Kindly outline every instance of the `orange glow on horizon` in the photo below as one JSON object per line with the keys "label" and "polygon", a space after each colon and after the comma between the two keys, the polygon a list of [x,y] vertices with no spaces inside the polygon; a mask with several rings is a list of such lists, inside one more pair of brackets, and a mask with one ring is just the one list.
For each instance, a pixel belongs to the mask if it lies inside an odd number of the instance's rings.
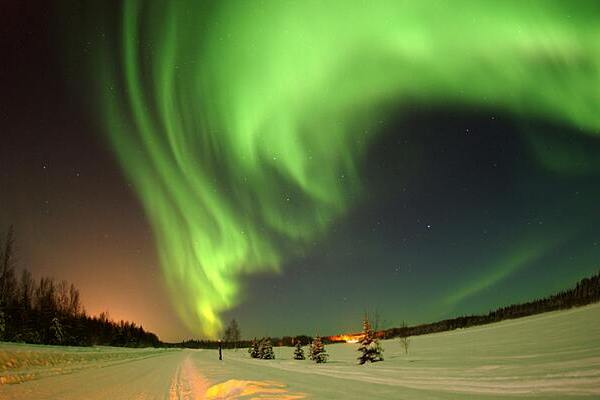
{"label": "orange glow on horizon", "polygon": [[362,332],[361,334],[345,334],[332,336],[328,337],[329,340],[333,342],[357,343],[362,340],[363,336]]}

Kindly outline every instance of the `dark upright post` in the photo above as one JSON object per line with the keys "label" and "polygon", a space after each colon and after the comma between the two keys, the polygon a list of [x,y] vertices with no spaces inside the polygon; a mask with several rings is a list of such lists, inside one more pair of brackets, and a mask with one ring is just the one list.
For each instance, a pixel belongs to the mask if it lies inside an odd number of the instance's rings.
{"label": "dark upright post", "polygon": [[222,360],[222,342],[220,339],[218,342],[219,358],[219,360]]}

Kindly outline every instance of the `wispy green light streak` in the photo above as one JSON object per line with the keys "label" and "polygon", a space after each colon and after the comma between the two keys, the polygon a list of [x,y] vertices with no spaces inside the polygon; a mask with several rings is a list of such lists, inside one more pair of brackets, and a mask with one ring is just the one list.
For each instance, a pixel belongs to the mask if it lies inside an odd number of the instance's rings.
{"label": "wispy green light streak", "polygon": [[100,54],[95,66],[101,79],[101,95],[111,142],[125,171],[133,181],[154,228],[164,274],[181,317],[190,328],[214,337],[221,327],[219,313],[236,305],[240,298],[240,276],[259,271],[277,271],[286,255],[304,246],[346,210],[360,191],[358,167],[361,157],[388,111],[412,102],[453,103],[494,108],[514,114],[549,118],[580,127],[585,132],[596,135],[600,128],[600,29],[597,3],[538,1],[369,2],[348,0],[323,2],[310,0],[299,2],[267,1],[218,2],[209,7],[198,1],[145,4],[135,1],[124,2],[120,55],[111,50]]}

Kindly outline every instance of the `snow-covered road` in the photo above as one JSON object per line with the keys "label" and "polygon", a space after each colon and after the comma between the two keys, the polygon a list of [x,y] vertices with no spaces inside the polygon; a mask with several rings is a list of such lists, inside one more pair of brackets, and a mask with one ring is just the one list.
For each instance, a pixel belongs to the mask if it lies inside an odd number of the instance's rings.
{"label": "snow-covered road", "polygon": [[25,399],[65,400],[74,399],[112,399],[116,400],[125,399],[145,400],[150,399],[188,400],[197,399],[267,398],[296,399],[305,398],[304,394],[290,394],[280,382],[231,379],[220,379],[234,374],[245,375],[239,368],[239,361],[220,362],[215,359],[217,352],[206,350],[184,350],[182,351],[164,351],[144,357],[122,360],[107,364],[89,365],[64,374],[63,367],[57,365],[47,369],[48,376],[41,377],[18,384],[5,384],[0,386],[0,399],[14,400]]}
{"label": "snow-covered road", "polygon": [[[168,398],[179,399],[177,391],[184,392],[192,385],[182,382],[184,378],[180,367],[187,356],[184,352],[169,352],[153,357],[121,361],[113,364],[96,367],[91,366],[85,369],[63,375],[55,375],[25,382],[21,384],[6,385],[0,389],[0,398],[7,399],[110,399],[141,399]],[[61,373],[59,366],[52,372]]]}
{"label": "snow-covered road", "polygon": [[224,361],[219,361],[215,350],[120,349],[116,348],[76,348],[0,343],[0,399],[14,400],[125,399],[288,399],[513,399],[525,396],[538,399],[600,398],[600,304],[570,310],[545,314],[473,328],[412,338],[410,355],[403,354],[397,340],[384,341],[385,362],[362,366],[356,365],[356,344],[342,344],[327,346],[330,363],[317,365],[307,360],[297,361],[292,359],[293,348],[275,348],[276,360],[254,360],[243,350],[224,352]]}

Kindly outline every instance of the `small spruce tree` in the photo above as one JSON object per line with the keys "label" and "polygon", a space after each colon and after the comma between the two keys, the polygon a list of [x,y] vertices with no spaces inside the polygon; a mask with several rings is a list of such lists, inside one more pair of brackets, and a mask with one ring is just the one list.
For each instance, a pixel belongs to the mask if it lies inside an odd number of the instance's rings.
{"label": "small spruce tree", "polygon": [[297,340],[296,342],[294,354],[294,359],[297,360],[305,360],[304,350],[302,349],[302,345],[300,340]]}
{"label": "small spruce tree", "polygon": [[248,349],[249,355],[250,353],[251,358],[259,358],[260,354],[259,348],[259,344],[256,339],[255,337],[252,341],[251,345]]}
{"label": "small spruce tree", "polygon": [[311,343],[309,355],[310,359],[317,363],[323,363],[327,362],[328,355],[322,342],[321,338],[318,335]]}
{"label": "small spruce tree", "polygon": [[360,343],[358,350],[361,354],[358,358],[358,363],[362,365],[368,362],[372,362],[383,361],[383,350],[380,344],[378,339],[375,338],[373,330],[371,328],[370,324],[366,315],[363,322],[363,338]]}
{"label": "small spruce tree", "polygon": [[270,338],[266,338],[261,341],[259,348],[260,359],[275,359],[275,355],[273,349],[272,342],[271,344]]}

